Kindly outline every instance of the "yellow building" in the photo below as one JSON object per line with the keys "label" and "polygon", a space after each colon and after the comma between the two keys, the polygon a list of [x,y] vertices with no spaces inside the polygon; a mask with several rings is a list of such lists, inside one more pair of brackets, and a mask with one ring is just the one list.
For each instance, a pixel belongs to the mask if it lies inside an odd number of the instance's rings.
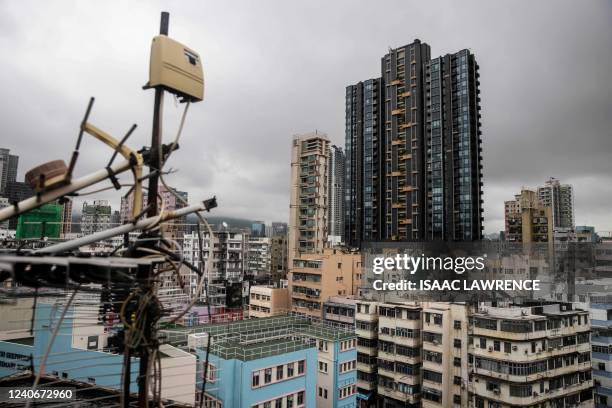
{"label": "yellow building", "polygon": [[541,203],[536,192],[528,189],[523,189],[520,194],[516,195],[515,201],[507,201],[505,204],[506,240],[513,242],[532,243],[545,242],[553,243],[553,224],[552,209],[546,206]]}
{"label": "yellow building", "polygon": [[339,249],[331,249],[327,248],[320,253],[307,253],[293,259],[293,263],[290,269],[289,284],[292,312],[318,317],[322,317],[323,303],[333,296],[341,296],[357,294],[362,276],[362,263],[360,254]]}

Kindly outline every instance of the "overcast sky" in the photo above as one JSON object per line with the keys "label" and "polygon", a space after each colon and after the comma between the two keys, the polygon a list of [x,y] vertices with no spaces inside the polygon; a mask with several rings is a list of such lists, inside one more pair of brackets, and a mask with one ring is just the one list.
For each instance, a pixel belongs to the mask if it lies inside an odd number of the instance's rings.
{"label": "overcast sky", "polygon": [[[612,230],[612,2],[608,1],[494,1],[233,1],[118,2],[112,1],[0,1],[0,96],[0,145],[20,156],[19,179],[34,165],[53,159],[69,159],[89,96],[98,98],[90,121],[120,138],[133,122],[140,125],[129,143],[136,148],[149,143],[154,92],[140,90],[148,79],[148,62],[151,38],[158,32],[160,10],[170,11],[170,36],[198,51],[203,59],[206,80],[205,101],[191,106],[180,147],[168,164],[179,171],[167,178],[178,189],[188,191],[191,201],[217,195],[219,202],[218,215],[288,221],[291,135],[316,129],[328,133],[333,143],[344,146],[344,91],[349,84],[380,75],[380,58],[389,49],[420,39],[430,45],[433,57],[469,47],[479,61],[481,77],[486,232],[503,230],[503,203],[525,186],[536,186],[552,175],[575,187],[576,224],[594,225],[600,230]],[[91,137],[84,140],[77,176],[104,166],[112,152]],[[165,108],[164,141],[173,138],[182,107],[167,95]],[[120,194],[113,192],[99,196],[118,204]]]}

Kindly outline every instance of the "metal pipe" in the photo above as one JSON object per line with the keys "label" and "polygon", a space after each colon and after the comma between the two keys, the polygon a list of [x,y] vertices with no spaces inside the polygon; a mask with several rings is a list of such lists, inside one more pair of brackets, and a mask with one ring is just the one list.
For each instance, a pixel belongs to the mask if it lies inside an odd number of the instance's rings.
{"label": "metal pipe", "polygon": [[118,235],[125,234],[135,230],[145,230],[154,226],[159,222],[175,219],[194,212],[203,211],[208,209],[205,203],[201,203],[179,209],[175,211],[167,212],[161,214],[157,216],[145,218],[134,223],[125,224],[72,240],[53,245],[33,251],[33,253],[44,254],[52,254],[70,250],[99,241],[108,239]]}
{"label": "metal pipe", "polygon": [[[51,202],[61,197],[77,191],[97,183],[109,177],[109,173],[106,169],[102,169],[75,180],[63,186],[52,189],[39,195],[35,195],[16,204],[0,209],[0,222],[36,208],[46,203]],[[111,166],[111,170],[115,175],[129,170],[133,165],[129,161],[125,160]]]}

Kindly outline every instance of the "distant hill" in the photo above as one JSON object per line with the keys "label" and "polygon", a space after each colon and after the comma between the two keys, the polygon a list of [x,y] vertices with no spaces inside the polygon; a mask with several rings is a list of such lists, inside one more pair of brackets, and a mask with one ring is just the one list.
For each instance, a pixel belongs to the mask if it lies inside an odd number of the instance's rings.
{"label": "distant hill", "polygon": [[[208,216],[206,218],[210,224],[215,227],[219,226],[224,222],[232,229],[238,229],[251,228],[252,224],[255,220],[246,219],[240,218],[217,216]],[[77,233],[81,231],[80,224],[81,220],[81,216],[80,212],[74,211],[72,215],[72,231]],[[194,214],[187,215],[187,224],[197,224],[197,218]]]}

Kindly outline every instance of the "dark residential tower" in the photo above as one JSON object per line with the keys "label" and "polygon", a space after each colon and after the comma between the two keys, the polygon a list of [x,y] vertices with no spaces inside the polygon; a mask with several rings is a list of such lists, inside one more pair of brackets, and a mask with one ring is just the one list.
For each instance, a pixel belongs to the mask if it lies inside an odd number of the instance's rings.
{"label": "dark residential tower", "polygon": [[353,247],[360,247],[362,240],[375,240],[379,239],[380,224],[379,215],[380,163],[380,134],[381,78],[373,78],[347,87],[345,101],[346,118],[345,123],[345,153],[346,159],[345,172],[344,237],[347,245]]}
{"label": "dark residential tower", "polygon": [[411,44],[391,50],[381,59],[381,78],[369,80],[348,86],[346,90],[346,123],[345,238],[348,245],[359,247],[362,241],[388,240],[401,241],[441,240],[459,241],[480,239],[482,232],[482,179],[478,66],[468,49],[431,60],[429,45],[416,40]]}
{"label": "dark residential tower", "polygon": [[483,226],[482,175],[479,80],[478,65],[469,50],[463,50],[456,53],[433,59],[426,63],[426,121],[425,125],[427,180],[427,240],[467,241],[481,239]]}

